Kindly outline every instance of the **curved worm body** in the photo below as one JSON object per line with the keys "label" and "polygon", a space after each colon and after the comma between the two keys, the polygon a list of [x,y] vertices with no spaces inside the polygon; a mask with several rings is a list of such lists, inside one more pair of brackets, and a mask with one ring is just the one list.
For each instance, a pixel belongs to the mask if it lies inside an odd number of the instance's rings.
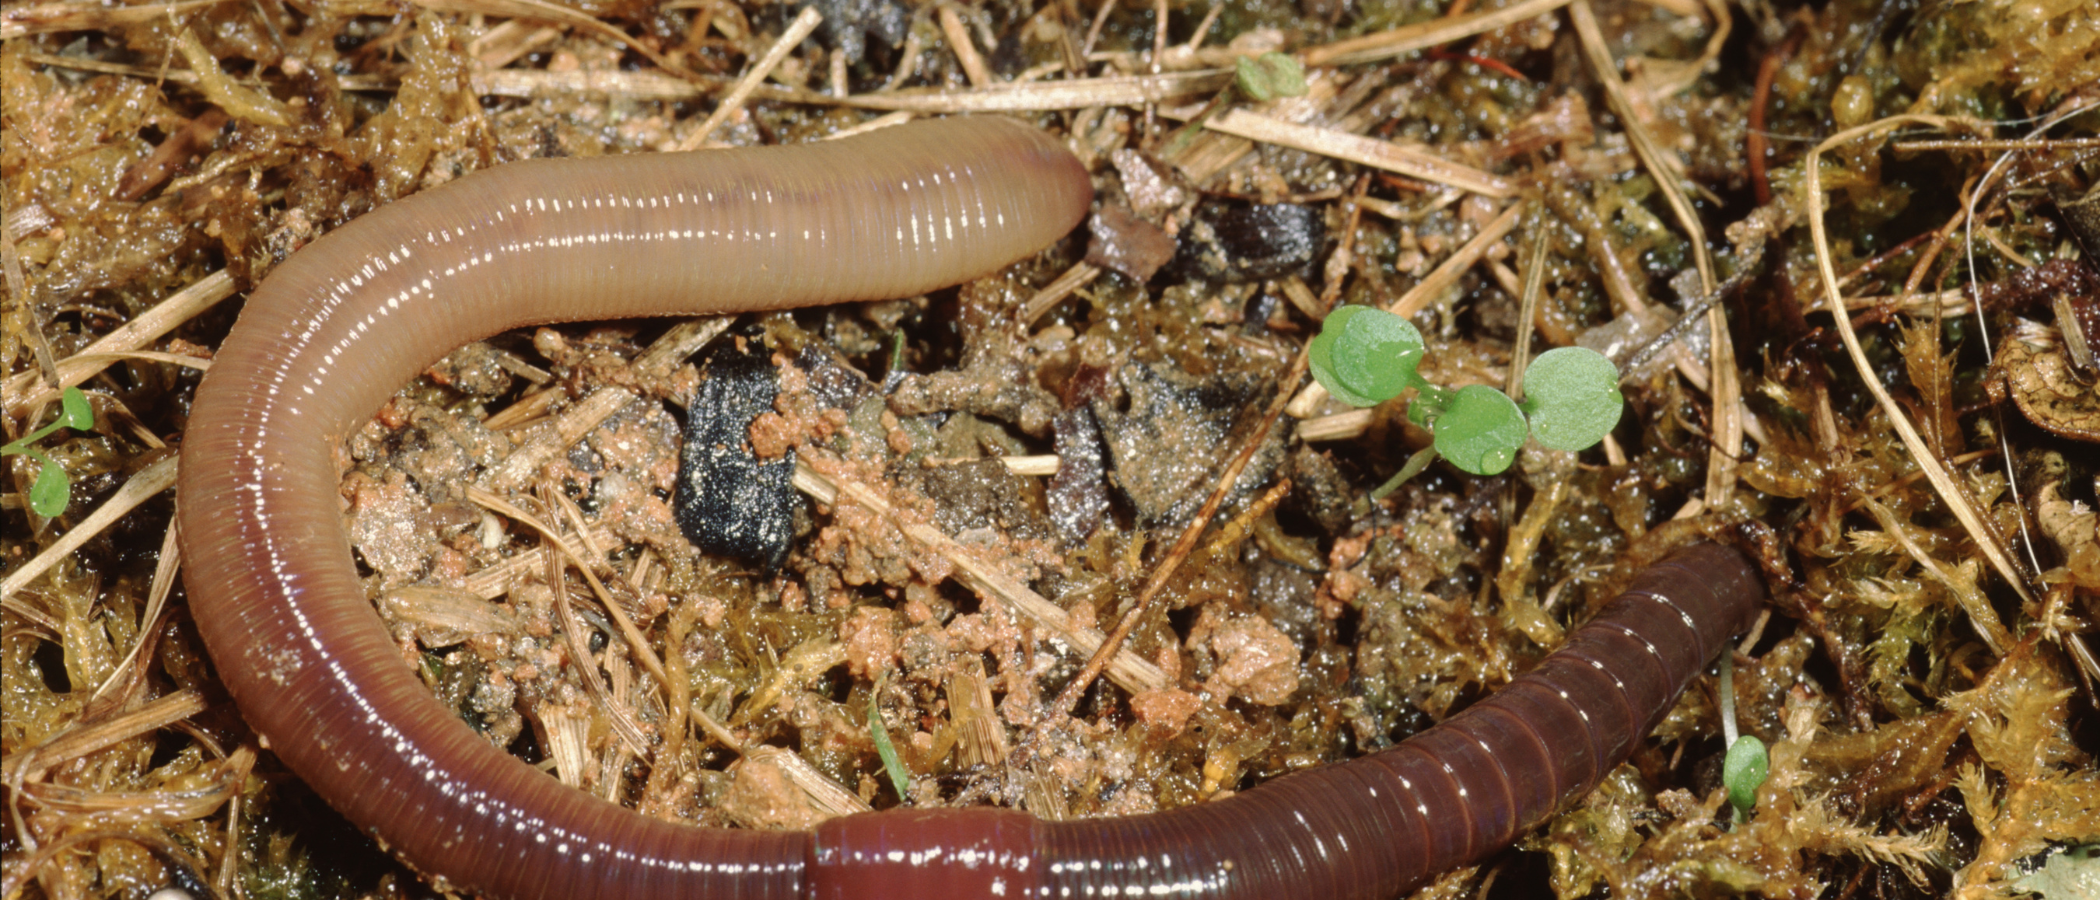
{"label": "curved worm body", "polygon": [[1483,856],[1590,788],[1618,763],[1752,610],[1762,591],[1746,559],[1708,545],[1649,570],[1633,589],[1526,677],[1449,721],[1380,754],[1272,783],[1227,800],[1145,817],[1050,823],[1010,810],[897,810],[832,819],[811,835],[704,828],[646,818],[565,786],[487,744],[433,698],[402,660],[360,586],[338,510],[332,448],[401,384],[456,345],[515,327],[561,320],[730,312],[912,295],[990,272],[1066,234],[1084,215],[1092,197],[1087,172],[1049,136],[1001,119],[917,123],[843,141],[789,148],[512,163],[421,194],[354,221],[289,259],[255,292],[198,391],[185,442],[180,488],[186,579],[197,625],[244,716],[286,763],[338,809],[422,870],[506,900],[768,898],[1389,896],[1441,870]]}

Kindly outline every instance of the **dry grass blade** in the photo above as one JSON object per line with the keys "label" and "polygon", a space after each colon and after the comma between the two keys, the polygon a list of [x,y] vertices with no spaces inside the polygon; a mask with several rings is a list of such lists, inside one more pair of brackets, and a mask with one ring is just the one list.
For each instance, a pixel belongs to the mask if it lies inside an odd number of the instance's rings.
{"label": "dry grass blade", "polygon": [[1005,760],[1011,751],[1003,721],[999,718],[988,681],[981,672],[974,669],[956,674],[949,683],[947,690],[952,719],[957,733],[956,744],[958,758],[966,766],[997,764]]}
{"label": "dry grass blade", "polygon": [[879,110],[900,110],[927,113],[1018,112],[1071,110],[1097,106],[1135,106],[1220,90],[1232,81],[1230,70],[1201,70],[1188,72],[1108,77],[1067,81],[995,84],[981,89],[916,91],[908,90],[837,97],[787,89],[767,89],[769,98]]}
{"label": "dry grass blade", "polygon": [[663,685],[668,685],[669,681],[662,664],[649,643],[594,572],[595,566],[591,560],[576,550],[558,530],[522,509],[493,494],[479,488],[470,487],[466,490],[468,499],[486,508],[524,524],[536,532],[577,568],[615,622],[623,639],[630,647],[643,667]]}
{"label": "dry grass blade", "polygon": [[2003,150],[2008,151],[2053,151],[2071,149],[2100,149],[2100,138],[2036,138],[2032,139],[2006,139],[1992,140],[1950,139],[1899,141],[1892,144],[1890,148],[1898,152]]}
{"label": "dry grass blade", "polygon": [[552,22],[582,29],[616,45],[630,48],[663,69],[674,73],[688,74],[687,70],[644,43],[639,42],[622,31],[585,13],[543,0],[410,0],[415,4],[432,10],[461,12],[471,14]]}
{"label": "dry grass blade", "polygon": [[[639,396],[625,387],[606,387],[593,393],[564,412],[552,430],[513,450],[512,454],[482,475],[481,486],[496,492],[510,490],[526,483],[546,462],[569,449],[609,417],[639,400]],[[689,356],[728,328],[732,317],[709,317],[684,321],[670,329],[634,360],[633,367],[641,371],[664,369]],[[513,416],[508,409],[491,417],[486,425],[493,430],[511,427],[536,415],[535,409],[531,408]],[[559,397],[552,391],[531,395],[550,404]]]}
{"label": "dry grass blade", "polygon": [[[713,94],[685,80],[650,71],[609,71],[590,69],[560,72],[513,68],[477,71],[470,75],[473,92],[487,96],[521,98],[596,96],[633,101],[691,101]],[[382,91],[394,89],[395,83],[391,78],[364,76],[342,79],[345,90]]]}
{"label": "dry grass blade", "polygon": [[[464,579],[460,589],[485,601],[506,595],[519,580],[542,567],[546,553],[559,553],[549,546],[527,549],[499,563],[483,569]],[[617,540],[609,530],[597,529],[592,532],[593,539],[602,542],[612,542]]]}
{"label": "dry grass blade", "polygon": [[1502,9],[1430,21],[1307,49],[1299,55],[1307,66],[1342,65],[1380,60],[1486,32],[1548,13],[1568,4],[1569,0],[1527,0]]}
{"label": "dry grass blade", "polygon": [[46,571],[68,557],[99,533],[116,523],[140,504],[174,485],[178,468],[178,458],[171,453],[151,464],[134,475],[102,505],[0,583],[0,604],[11,604],[18,593]]}
{"label": "dry grass blade", "polygon": [[1587,0],[1574,0],[1569,10],[1593,73],[1604,89],[1611,109],[1619,118],[1634,149],[1664,195],[1693,250],[1701,279],[1702,292],[1711,292],[1716,282],[1703,225],[1681,189],[1683,176],[1675,159],[1658,147],[1640,120],[1638,113],[1627,94],[1616,63],[1612,58]]}
{"label": "dry grass blade", "polygon": [[827,818],[869,811],[871,807],[857,795],[823,773],[793,752],[770,746],[761,746],[750,749],[746,765],[759,764],[777,768],[795,788],[800,791],[804,800]]}
{"label": "dry grass blade", "polygon": [[[1964,238],[1963,253],[1970,282],[1977,282],[1975,226],[1978,220],[1976,205],[1979,197],[2008,169],[2015,152],[2006,150],[1986,170],[1982,178],[1966,189],[1961,217]],[[2020,479],[2014,467],[2016,457],[2002,422],[2002,409],[1993,413],[2001,418],[1997,432],[2008,489],[2013,503],[2018,508],[2026,508],[2020,496]],[[2062,122],[2093,110],[2100,101],[2091,101],[2060,110],[2037,125],[2027,137],[2037,138]],[[1978,339],[1987,365],[1997,365],[1988,317],[1984,314],[1984,303],[1973,304]],[[2029,530],[2027,517],[2023,515],[2016,520],[2023,550],[2031,567],[2039,572],[2042,566],[2034,548],[2034,539]],[[1994,230],[1985,232],[1985,237],[2010,260],[2022,260],[2017,251],[2003,245]],[[2075,345],[2087,355],[2087,367],[2090,367],[2090,351],[2084,349],[2082,336]],[[2078,329],[2065,329],[2066,338],[2078,333]],[[2068,299],[2059,294],[2058,303],[2067,303]]]}
{"label": "dry grass blade", "polygon": [[146,608],[140,617],[140,626],[134,644],[123,660],[97,688],[92,695],[92,701],[102,702],[111,696],[119,684],[127,684],[126,698],[144,683],[142,678],[150,649],[156,644],[153,638],[178,574],[182,557],[178,529],[171,521],[163,534],[163,542],[156,560]]}
{"label": "dry grass blade", "polygon": [[898,111],[885,114],[825,136],[822,140],[837,140],[902,124],[916,118],[916,114],[906,111]]}
{"label": "dry grass blade", "polygon": [[93,753],[121,741],[159,729],[202,712],[207,706],[201,694],[193,690],[185,690],[150,701],[137,708],[104,721],[68,730],[52,740],[14,755],[0,764],[10,783],[17,784],[37,778],[44,769],[52,765]]}
{"label": "dry grass blade", "polygon": [[73,1],[14,6],[0,12],[0,42],[37,34],[67,31],[96,31],[119,25],[143,22],[226,1],[222,0],[183,0],[179,2],[142,4],[133,6],[112,7],[98,0]]}
{"label": "dry grass blade", "polygon": [[719,126],[741,110],[747,99],[795,48],[815,30],[824,18],[814,8],[804,7],[785,32],[747,72],[696,131],[680,142],[678,150],[692,150],[705,146],[709,138]]}
{"label": "dry grass blade", "polygon": [[1366,408],[1305,419],[1299,423],[1296,434],[1299,440],[1310,443],[1318,442],[1352,440],[1367,433],[1375,417],[1375,410]]}
{"label": "dry grass blade", "polygon": [[1291,123],[1242,109],[1234,109],[1204,122],[1207,128],[1261,142],[1290,147],[1492,197],[1507,198],[1516,191],[1513,183],[1496,175],[1442,158],[1426,149],[1330,129]]}
{"label": "dry grass blade", "polygon": [[937,16],[941,30],[958,62],[972,86],[982,88],[995,83],[991,72],[982,56],[977,50],[961,17],[952,5],[943,4],[938,7]]}
{"label": "dry grass blade", "polygon": [[1521,218],[1527,204],[1519,202],[1507,207],[1475,236],[1449,257],[1420,282],[1387,306],[1387,310],[1403,317],[1410,317],[1426,308],[1430,302],[1454,285],[1466,270],[1483,258],[1491,247],[1512,231]]}
{"label": "dry grass blade", "polygon": [[639,399],[635,393],[623,387],[605,387],[593,393],[564,412],[553,430],[542,433],[532,441],[520,447],[496,466],[486,471],[481,478],[482,485],[493,491],[508,491],[523,485],[549,461],[575,444],[608,418]]}
{"label": "dry grass blade", "polygon": [[[575,614],[568,592],[559,557],[547,557],[545,568],[546,582],[553,595],[556,618],[560,625],[571,662],[595,705],[605,712],[608,723],[629,752],[639,756],[647,756],[649,744],[627,703],[616,701],[614,692],[606,686],[598,671],[601,664],[591,652],[587,631]],[[557,755],[566,782],[580,784],[575,775],[582,768],[574,763],[586,754],[579,752]],[[581,734],[577,734],[567,749],[580,752],[586,746]],[[562,554],[578,564],[588,577],[588,568],[565,547]],[[552,542],[556,537],[542,530],[543,538]],[[647,647],[629,640],[630,647]],[[592,579],[594,589],[603,589]]]}
{"label": "dry grass blade", "polygon": [[[1137,105],[1218,91],[1230,83],[1232,72],[1214,69],[1153,75],[1119,76],[1052,82],[1000,83],[983,88],[904,90],[838,96],[777,85],[754,86],[750,96],[767,100],[886,111],[905,111],[925,114],[1075,110],[1089,107]],[[638,72],[575,72],[565,73],[509,69],[472,75],[475,92],[495,96],[536,97],[572,96],[578,92],[642,100],[685,100],[701,98],[711,92],[667,76]],[[363,89],[385,89],[385,85],[374,82]]]}
{"label": "dry grass blade", "polygon": [[1026,327],[1075,292],[1090,283],[1103,272],[1099,268],[1083,261],[1075,264],[1069,269],[1040,290],[1024,304],[1020,322]]}
{"label": "dry grass blade", "polygon": [[[105,368],[110,364],[126,360],[161,363],[195,369],[201,372],[210,369],[210,359],[162,352],[161,351],[120,351],[104,353],[82,352],[66,358],[70,360],[77,360],[84,366]],[[34,399],[47,400],[56,396],[49,391]]]}
{"label": "dry grass blade", "polygon": [[[539,555],[549,588],[553,591],[557,615],[562,625],[572,659],[588,691],[607,712],[614,731],[636,756],[647,756],[648,743],[625,704],[610,702],[610,693],[600,679],[580,625],[571,608],[562,574],[563,560],[575,565],[620,629],[623,641],[667,691],[670,681],[654,651],[594,573],[590,562],[575,550],[557,530],[530,513],[487,491],[469,486],[467,499],[533,529],[556,553]],[[577,768],[571,759],[562,768],[566,776]],[[580,745],[566,747],[564,751],[581,751]]]}
{"label": "dry grass blade", "polygon": [[[1083,654],[1096,654],[1106,638],[1096,629],[1073,627],[1065,610],[978,558],[976,554],[931,526],[898,521],[885,500],[869,488],[850,481],[837,481],[810,467],[805,460],[798,458],[793,478],[795,487],[824,504],[852,503],[877,512],[896,525],[905,536],[944,557],[956,567],[958,580],[985,598],[998,603],[1055,634],[1057,638]],[[1118,650],[1107,666],[1107,675],[1117,684],[1133,693],[1164,688],[1171,682],[1159,667],[1126,650]]]}
{"label": "dry grass blade", "polygon": [[122,357],[116,355],[137,352],[196,315],[232,295],[235,286],[229,273],[220,270],[179,291],[75,354],[57,362],[59,385],[45,384],[40,372],[33,369],[16,374],[5,381],[8,415],[23,416],[29,410],[56,398],[61,388],[80,384]]}
{"label": "dry grass blade", "polygon": [[[1043,82],[997,83],[979,89],[910,89],[839,96],[779,85],[756,84],[748,96],[770,101],[925,114],[1060,111],[1095,107],[1132,106],[1215,92],[1231,84],[1233,72],[1223,69],[1201,70]],[[531,98],[569,98],[581,95],[640,101],[688,101],[716,94],[721,88],[704,77],[689,80],[652,72],[584,70],[557,72],[521,69],[477,70],[469,76],[471,92],[483,96]],[[182,69],[163,73],[149,68],[28,52],[23,59],[36,64],[109,74],[194,83],[197,75]],[[344,91],[391,91],[399,81],[391,76],[348,75],[338,80]]]}
{"label": "dry grass blade", "polygon": [[[1575,0],[1568,9],[1595,77],[1603,85],[1609,105],[1620,120],[1632,146],[1664,196],[1692,248],[1703,294],[1713,294],[1717,282],[1703,224],[1681,188],[1682,177],[1677,160],[1660,149],[1638,116],[1603,38],[1588,0]],[[1717,509],[1728,505],[1736,486],[1737,460],[1745,431],[1740,383],[1725,312],[1717,306],[1708,310],[1707,317],[1712,336],[1709,388],[1714,419],[1705,494],[1706,502]],[[1716,39],[1725,35],[1727,17],[1718,18]]]}
{"label": "dry grass blade", "polygon": [[[1532,237],[1531,245],[1524,258],[1524,279],[1518,291],[1519,303],[1518,323],[1536,323],[1538,304],[1543,291],[1547,258],[1546,231],[1540,228]],[[1531,342],[1535,327],[1518,327],[1508,375],[1502,388],[1511,398],[1520,402],[1524,399],[1522,379],[1531,358]]]}
{"label": "dry grass blade", "polygon": [[[1924,441],[1904,409],[1891,396],[1870,363],[1848,316],[1835,314],[1831,317],[1865,387],[1870,391],[1921,471],[1996,571],[2030,604],[2035,602],[2025,576],[1974,507],[1968,497]],[[1871,122],[1841,132],[1819,143],[1808,157],[1806,166],[1810,213],[1808,219],[1825,301],[1830,309],[1844,309],[1825,223],[1820,164],[1823,154],[1845,143],[1910,123],[1944,129],[1951,120],[1945,117],[1906,114]]]}
{"label": "dry grass blade", "polygon": [[1978,634],[1994,654],[2003,655],[2012,644],[2013,639],[1986,598],[1976,588],[1973,579],[1961,579],[1950,573],[1915,540],[1905,522],[1901,521],[1886,505],[1872,498],[1864,498],[1862,504],[1882,527],[1882,532],[1899,547],[1935,581],[1941,584],[1969,616]]}

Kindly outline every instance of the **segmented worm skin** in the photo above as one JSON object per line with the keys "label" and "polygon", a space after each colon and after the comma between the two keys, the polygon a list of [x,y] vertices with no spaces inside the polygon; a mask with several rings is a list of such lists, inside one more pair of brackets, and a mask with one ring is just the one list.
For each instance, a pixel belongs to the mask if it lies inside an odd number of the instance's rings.
{"label": "segmented worm skin", "polygon": [[1389,750],[1209,803],[1151,816],[1051,823],[1011,810],[896,810],[832,819],[810,834],[704,828],[646,818],[568,787],[491,746],[436,701],[406,664],[362,591],[340,517],[332,449],[404,382],[458,344],[524,325],[565,320],[730,312],[912,295],[994,271],[1066,234],[1086,213],[1092,193],[1085,169],[1049,136],[1003,119],[917,123],[843,141],[801,147],[510,163],[378,209],[287,259],[253,295],[198,391],[186,435],[180,486],[186,580],[195,621],[243,715],[279,756],[323,797],[419,869],[506,900],[763,898],[1092,897],[1388,897],[1434,873],[1486,854],[1597,784],[1749,615],[1762,589],[1740,554],[1706,544],[1648,571],[1625,596],[1528,675],[1484,702]]}

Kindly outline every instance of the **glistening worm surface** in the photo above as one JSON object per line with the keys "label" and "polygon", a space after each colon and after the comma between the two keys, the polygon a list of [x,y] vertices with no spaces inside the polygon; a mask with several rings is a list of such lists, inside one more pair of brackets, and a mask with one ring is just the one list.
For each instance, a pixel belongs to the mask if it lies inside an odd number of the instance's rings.
{"label": "glistening worm surface", "polygon": [[728,312],[912,295],[992,271],[1066,234],[1084,215],[1092,196],[1086,171],[1048,135],[1001,119],[917,123],[850,140],[802,147],[507,164],[383,208],[336,231],[288,260],[255,292],[199,390],[185,441],[180,489],[187,586],[198,627],[245,717],[287,764],[335,806],[417,866],[461,886],[511,900],[858,897],[1304,896],[1381,898],[1492,850],[1590,788],[1623,757],[1756,605],[1760,583],[1739,553],[1704,545],[1648,571],[1632,590],[1534,671],[1488,700],[1384,753],[1278,781],[1227,800],[1150,816],[1053,824],[1007,810],[899,810],[834,819],[809,835],[702,828],[649,819],[571,789],[490,746],[432,697],[401,658],[359,584],[337,508],[332,448],[403,382],[459,343],[545,321]]}

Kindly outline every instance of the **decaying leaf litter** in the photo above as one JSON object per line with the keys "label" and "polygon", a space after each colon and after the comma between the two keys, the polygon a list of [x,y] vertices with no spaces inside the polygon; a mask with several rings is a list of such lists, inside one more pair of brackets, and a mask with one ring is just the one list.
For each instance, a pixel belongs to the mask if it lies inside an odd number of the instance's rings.
{"label": "decaying leaf litter", "polygon": [[[2100,170],[2100,13],[2079,2],[1724,7],[1696,2],[1173,6],[814,4],[813,9],[700,4],[22,4],[1,12],[8,441],[48,420],[59,383],[86,389],[98,427],[41,442],[74,483],[70,511],[33,519],[19,500],[35,470],[9,456],[5,568],[5,895],[141,895],[185,877],[229,895],[312,897],[414,892],[414,878],[374,849],[341,850],[345,830],[244,732],[185,621],[167,527],[183,403],[237,307],[225,301],[312,237],[386,201],[509,159],[805,140],[922,113],[1003,112],[1071,136],[1102,196],[1090,228],[1007,273],[926,298],[719,323],[617,322],[508,335],[461,350],[407,388],[345,446],[345,508],[375,600],[431,686],[477,728],[571,783],[662,817],[787,828],[866,806],[1009,803],[1048,817],[1136,813],[1185,804],[1388,744],[1488,693],[1552,646],[1639,563],[1698,533],[1745,541],[1785,575],[1770,619],[1735,660],[1739,726],[1773,745],[1772,773],[1748,822],[1730,825],[1715,777],[1721,746],[1712,678],[1697,686],[1606,787],[1508,853],[1426,889],[1441,896],[1549,883],[1559,894],[2009,895],[2085,858],[2050,854],[2100,838],[2091,635],[2100,585],[2094,450],[2095,229],[2077,230]],[[1432,343],[1423,370],[1440,384],[1510,384],[1515,354],[1580,343],[1627,362],[1625,418],[1605,446],[1579,455],[1533,450],[1497,479],[1434,466],[1378,502],[1365,497],[1426,440],[1394,404],[1347,412],[1303,381],[1298,350],[1341,301],[1407,313]],[[700,377],[689,356],[714,341],[768,348],[784,364],[780,399],[750,434],[762,454],[798,448],[799,539],[778,575],[695,553],[669,516],[678,420]],[[1303,91],[1254,101],[1235,69],[1274,50],[1303,63]],[[900,799],[870,731],[870,702],[908,780]]]}

